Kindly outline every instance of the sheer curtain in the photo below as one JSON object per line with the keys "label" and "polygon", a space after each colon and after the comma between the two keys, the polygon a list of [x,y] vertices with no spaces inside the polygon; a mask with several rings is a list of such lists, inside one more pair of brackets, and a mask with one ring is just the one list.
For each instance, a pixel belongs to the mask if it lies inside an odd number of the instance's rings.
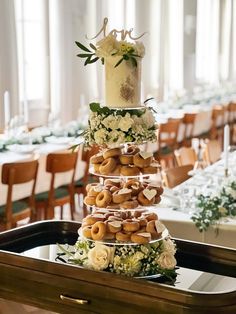
{"label": "sheer curtain", "polygon": [[14,2],[7,0],[1,0],[0,3],[0,67],[0,128],[3,128],[4,124],[3,99],[4,91],[8,90],[10,94],[10,102],[11,106],[10,111],[11,117],[18,113],[19,108],[18,95],[18,81],[17,58],[16,35],[14,12]]}

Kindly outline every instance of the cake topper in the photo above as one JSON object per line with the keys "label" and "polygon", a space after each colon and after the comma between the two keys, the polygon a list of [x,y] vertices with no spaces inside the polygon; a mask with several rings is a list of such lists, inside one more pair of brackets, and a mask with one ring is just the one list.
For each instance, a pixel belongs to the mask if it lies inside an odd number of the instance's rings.
{"label": "cake topper", "polygon": [[137,40],[144,36],[147,33],[145,32],[140,35],[141,36],[136,37],[132,36],[133,29],[132,27],[129,31],[122,29],[123,30],[112,29],[108,34],[108,35],[106,33],[107,29],[108,19],[106,16],[103,21],[103,25],[99,32],[94,36],[95,37],[89,38],[86,34],[86,38],[90,40],[96,39],[102,32],[104,37],[112,35],[116,37],[117,37],[118,34],[121,34],[121,40],[125,40],[127,36],[132,40]]}

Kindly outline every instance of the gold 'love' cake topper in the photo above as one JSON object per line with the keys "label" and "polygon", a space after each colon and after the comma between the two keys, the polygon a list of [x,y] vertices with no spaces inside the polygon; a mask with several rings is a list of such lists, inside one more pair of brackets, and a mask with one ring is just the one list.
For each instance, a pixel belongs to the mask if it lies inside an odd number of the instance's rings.
{"label": "gold 'love' cake topper", "polygon": [[103,21],[103,23],[102,27],[98,33],[95,36],[90,38],[86,35],[86,38],[91,40],[96,39],[99,35],[103,33],[104,38],[105,37],[111,35],[115,36],[116,38],[119,33],[121,36],[121,40],[125,40],[127,36],[132,40],[137,40],[144,36],[147,33],[145,32],[140,35],[141,36],[136,37],[132,36],[133,28],[129,29],[131,30],[127,30],[121,29],[123,30],[112,29],[107,35],[107,29],[108,19],[106,16]]}

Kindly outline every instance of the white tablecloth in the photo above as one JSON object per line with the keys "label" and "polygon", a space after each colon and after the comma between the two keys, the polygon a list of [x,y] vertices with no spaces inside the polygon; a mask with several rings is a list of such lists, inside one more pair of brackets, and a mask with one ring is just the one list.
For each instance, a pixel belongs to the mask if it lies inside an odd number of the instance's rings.
{"label": "white tablecloth", "polygon": [[[34,153],[39,154],[39,166],[37,182],[36,187],[36,193],[44,192],[49,190],[51,174],[46,172],[46,162],[47,154],[53,152],[65,150],[70,147],[67,145],[45,144],[41,144]],[[0,174],[1,176],[1,171],[3,163],[22,161],[22,160],[32,158],[32,154],[21,154],[8,151],[0,153]],[[13,195],[13,200],[17,200],[29,196],[31,193],[32,186],[31,182],[26,184],[20,184],[14,186]],[[55,187],[57,187],[64,184],[69,183],[71,176],[71,171],[66,173],[61,173],[56,176]],[[0,183],[0,205],[6,204],[7,189],[7,185]],[[84,173],[85,163],[81,161],[78,161],[76,175],[76,180],[82,177]]]}

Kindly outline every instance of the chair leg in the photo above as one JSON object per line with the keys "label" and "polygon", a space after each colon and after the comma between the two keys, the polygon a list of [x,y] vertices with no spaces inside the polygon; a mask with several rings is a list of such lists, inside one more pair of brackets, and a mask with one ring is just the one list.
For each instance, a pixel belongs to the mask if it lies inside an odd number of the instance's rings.
{"label": "chair leg", "polygon": [[60,206],[60,219],[63,220],[63,206]]}
{"label": "chair leg", "polygon": [[70,206],[71,220],[74,220],[75,206],[75,204],[74,195],[71,196]]}

